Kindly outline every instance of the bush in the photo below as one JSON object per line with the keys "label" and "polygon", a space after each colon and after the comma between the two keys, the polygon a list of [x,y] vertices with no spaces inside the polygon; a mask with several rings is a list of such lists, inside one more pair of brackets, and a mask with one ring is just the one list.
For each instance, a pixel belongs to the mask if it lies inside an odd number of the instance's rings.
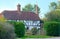
{"label": "bush", "polygon": [[25,33],[25,25],[24,24],[20,22],[16,22],[15,27],[15,32],[18,37],[23,37]]}
{"label": "bush", "polygon": [[23,37],[25,34],[25,26],[22,22],[18,22],[13,21],[9,22],[9,23],[13,24],[15,28],[15,32],[17,37]]}
{"label": "bush", "polygon": [[32,33],[32,35],[36,35],[38,30],[36,27],[35,27],[31,29]]}
{"label": "bush", "polygon": [[46,31],[46,34],[50,36],[60,36],[60,22],[48,22],[44,24],[44,27]]}
{"label": "bush", "polygon": [[14,27],[11,25],[7,23],[4,23],[0,22],[0,39],[15,39]]}

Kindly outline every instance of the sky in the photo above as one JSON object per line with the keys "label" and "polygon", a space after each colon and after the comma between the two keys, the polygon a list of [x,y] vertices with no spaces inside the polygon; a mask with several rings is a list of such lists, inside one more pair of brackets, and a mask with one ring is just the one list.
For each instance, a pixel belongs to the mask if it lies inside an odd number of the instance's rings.
{"label": "sky", "polygon": [[41,11],[39,15],[41,19],[43,16],[44,18],[44,14],[46,14],[49,10],[49,6],[51,2],[57,2],[57,0],[4,0],[0,0],[0,13],[5,10],[16,10],[18,8],[16,6],[19,2],[22,8],[24,7],[24,6],[28,4],[32,4],[32,5],[36,4],[36,1],[37,1],[38,6],[40,7],[40,11]]}

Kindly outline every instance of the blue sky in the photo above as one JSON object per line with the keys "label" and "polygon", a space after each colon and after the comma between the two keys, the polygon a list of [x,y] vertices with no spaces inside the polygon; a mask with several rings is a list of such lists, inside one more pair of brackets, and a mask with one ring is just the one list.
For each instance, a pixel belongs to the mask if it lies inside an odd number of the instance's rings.
{"label": "blue sky", "polygon": [[[32,5],[36,4],[36,0],[0,0],[0,12],[2,12],[4,10],[16,10],[16,6],[19,2],[21,5],[21,7],[25,7],[24,6],[31,3]],[[39,15],[41,17],[43,17],[45,13],[47,13],[49,10],[49,6],[50,2],[57,2],[57,0],[37,0],[38,6],[39,6],[41,10],[39,11],[41,11]]]}

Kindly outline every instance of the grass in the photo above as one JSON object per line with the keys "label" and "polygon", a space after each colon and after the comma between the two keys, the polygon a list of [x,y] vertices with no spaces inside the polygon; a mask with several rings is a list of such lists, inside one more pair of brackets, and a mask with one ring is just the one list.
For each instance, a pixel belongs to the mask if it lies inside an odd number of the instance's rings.
{"label": "grass", "polygon": [[25,36],[22,38],[48,38],[52,36],[44,36],[36,35],[33,35],[29,36]]}
{"label": "grass", "polygon": [[[33,35],[29,36],[25,36],[20,39],[31,38],[51,38],[51,36],[44,36],[36,35]],[[19,39],[21,38],[16,38]]]}

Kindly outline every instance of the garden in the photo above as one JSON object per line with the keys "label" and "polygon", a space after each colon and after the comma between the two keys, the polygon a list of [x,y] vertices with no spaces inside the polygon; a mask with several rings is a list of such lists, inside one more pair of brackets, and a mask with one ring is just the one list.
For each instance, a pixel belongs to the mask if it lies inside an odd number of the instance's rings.
{"label": "garden", "polygon": [[[57,6],[58,4],[54,2],[52,2],[49,7],[50,9],[49,13],[48,11],[46,15],[45,13],[45,17],[42,19],[44,22],[42,26],[41,27],[43,28],[36,29],[38,28],[34,27],[30,30],[27,29],[29,28],[25,28],[25,24],[22,22],[18,22],[10,20],[12,21],[8,21],[7,19],[7,21],[3,18],[0,19],[0,39],[18,39],[23,38],[21,39],[28,38],[47,38],[56,37],[60,37],[60,6]],[[38,11],[39,13],[40,8]],[[26,9],[29,10],[29,9],[30,8]],[[29,7],[28,5],[27,7]],[[31,6],[31,5],[30,4],[30,6]],[[52,8],[52,9],[51,10],[51,8]],[[24,10],[25,10],[25,9],[24,8]],[[43,33],[43,34],[42,35],[42,33]]]}
{"label": "garden", "polygon": [[26,30],[25,26],[22,22],[18,22],[12,21],[10,22],[0,22],[0,38],[3,39],[13,39],[17,38],[15,39],[24,38],[47,38],[56,37],[60,36],[60,23],[58,22],[48,22],[44,23],[44,26],[43,24],[44,28],[43,26],[44,30],[46,31],[46,34],[44,35],[38,35],[37,31],[39,31],[35,28],[32,28],[31,34],[32,33],[31,35],[30,33],[26,35]]}

